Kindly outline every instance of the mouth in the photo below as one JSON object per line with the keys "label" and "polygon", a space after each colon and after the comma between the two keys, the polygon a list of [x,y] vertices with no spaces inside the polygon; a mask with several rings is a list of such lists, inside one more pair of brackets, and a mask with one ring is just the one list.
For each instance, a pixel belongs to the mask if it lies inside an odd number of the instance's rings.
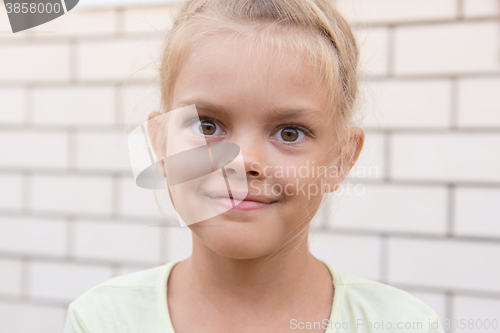
{"label": "mouth", "polygon": [[[249,193],[246,197],[236,193],[231,197],[228,196],[226,191],[225,195],[209,194],[206,195],[212,202],[225,208],[232,211],[238,211],[242,212],[258,210],[266,209],[279,201],[277,199],[259,195]],[[244,198],[243,200],[240,198]]]}

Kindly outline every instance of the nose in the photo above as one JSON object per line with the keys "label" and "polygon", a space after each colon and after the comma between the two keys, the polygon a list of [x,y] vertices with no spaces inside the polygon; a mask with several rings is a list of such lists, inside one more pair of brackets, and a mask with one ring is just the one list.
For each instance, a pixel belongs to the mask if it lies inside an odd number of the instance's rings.
{"label": "nose", "polygon": [[252,179],[263,179],[267,177],[265,173],[266,167],[266,148],[264,142],[260,142],[255,138],[251,138],[247,137],[245,138],[242,137],[238,138],[233,138],[232,142],[237,144],[240,148],[243,156],[245,169],[247,178]]}

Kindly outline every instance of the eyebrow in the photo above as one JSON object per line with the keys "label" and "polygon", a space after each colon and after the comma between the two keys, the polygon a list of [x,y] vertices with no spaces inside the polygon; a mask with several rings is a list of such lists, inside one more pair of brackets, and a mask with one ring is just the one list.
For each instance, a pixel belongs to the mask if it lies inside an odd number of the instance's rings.
{"label": "eyebrow", "polygon": [[[273,119],[279,120],[287,118],[299,119],[302,118],[310,117],[311,115],[319,120],[323,120],[324,112],[318,109],[312,108],[272,108],[271,110]],[[195,98],[196,99],[188,99],[179,103],[179,107],[182,107],[194,104],[199,108],[205,110],[209,112],[217,110],[219,112],[227,114],[230,113],[230,109],[221,105],[218,105],[209,101]]]}
{"label": "eyebrow", "polygon": [[313,108],[272,108],[273,118],[279,119],[290,118],[298,119],[312,116],[319,120],[323,119],[324,113],[320,110]]}
{"label": "eyebrow", "polygon": [[230,112],[230,110],[224,106],[213,103],[206,100],[198,99],[189,99],[179,102],[179,108],[195,104],[196,107],[204,110],[209,112],[213,112],[216,110],[219,112],[226,113],[226,114]]}

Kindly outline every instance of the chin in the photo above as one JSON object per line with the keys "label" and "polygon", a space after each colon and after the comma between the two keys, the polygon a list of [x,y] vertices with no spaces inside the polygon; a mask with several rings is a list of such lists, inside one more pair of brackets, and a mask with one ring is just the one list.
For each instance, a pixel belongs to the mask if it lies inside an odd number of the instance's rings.
{"label": "chin", "polygon": [[261,221],[261,223],[243,222],[234,222],[220,221],[220,219],[211,219],[188,226],[192,231],[208,249],[223,257],[234,259],[253,259],[265,257],[279,250],[284,244],[284,240],[286,233],[283,227],[277,226],[275,220],[273,225],[268,223],[271,221]]}

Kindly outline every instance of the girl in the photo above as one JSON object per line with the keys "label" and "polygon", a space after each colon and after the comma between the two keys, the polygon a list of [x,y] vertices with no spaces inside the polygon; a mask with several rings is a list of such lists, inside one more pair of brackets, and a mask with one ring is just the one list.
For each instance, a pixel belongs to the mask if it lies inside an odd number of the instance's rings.
{"label": "girl", "polygon": [[[364,142],[364,132],[353,124],[353,109],[357,91],[357,73],[358,51],[350,27],[335,9],[331,0],[188,0],[180,9],[168,35],[160,71],[163,113],[151,112],[148,121],[169,113],[193,105],[200,119],[185,126],[191,139],[202,137],[208,145],[226,141],[238,145],[243,158],[248,189],[235,206],[229,202],[238,196],[237,191],[229,197],[207,194],[204,199],[215,207],[223,207],[221,214],[189,224],[193,237],[192,257],[146,270],[113,278],[91,289],[70,304],[64,332],[169,332],[287,332],[305,329],[309,332],[441,332],[436,313],[423,303],[402,290],[351,275],[313,257],[308,250],[307,237],[310,223],[328,193],[336,190],[356,161]],[[158,155],[164,147],[160,143],[166,139],[160,127],[151,145]],[[172,195],[176,211],[192,202]],[[161,161],[165,176],[168,162]],[[190,210],[199,211],[200,206],[194,204]]]}

